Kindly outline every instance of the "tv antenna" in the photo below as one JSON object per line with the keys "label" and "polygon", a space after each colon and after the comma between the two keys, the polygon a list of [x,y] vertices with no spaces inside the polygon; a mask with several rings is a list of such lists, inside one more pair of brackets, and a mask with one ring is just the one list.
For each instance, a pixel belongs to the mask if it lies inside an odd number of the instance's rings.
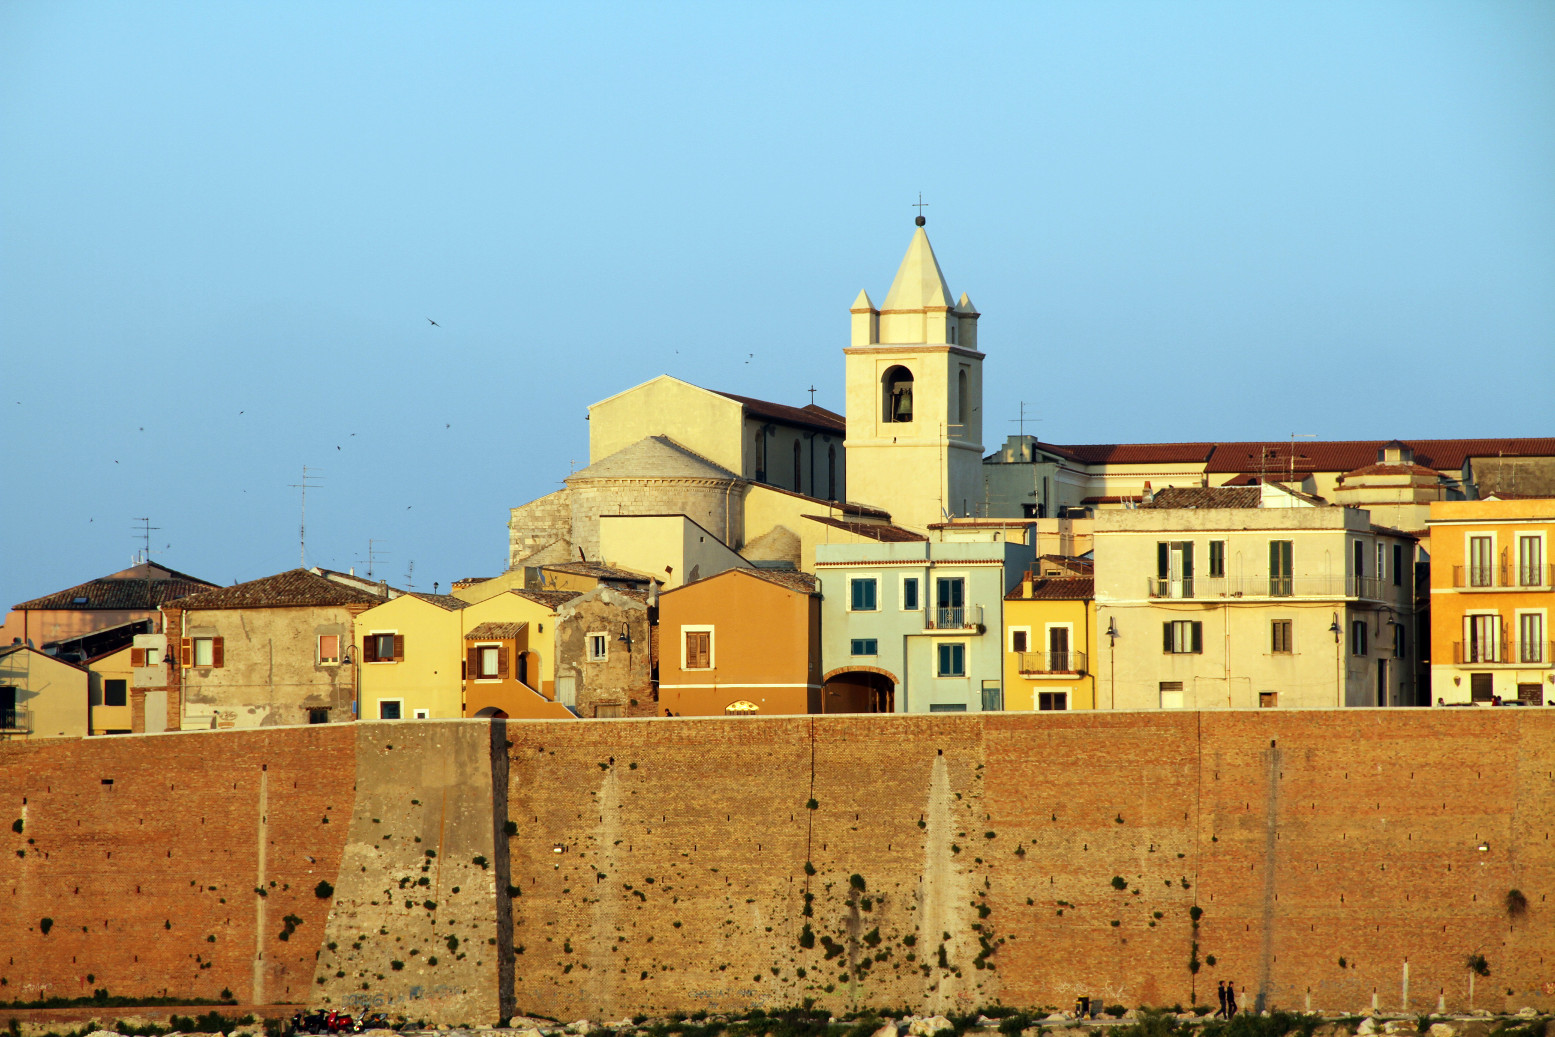
{"label": "tv antenna", "polygon": [[414,565],[414,560],[412,559],[407,562],[407,569],[405,575],[406,590],[410,591],[414,589],[413,579]]}
{"label": "tv antenna", "polygon": [[149,562],[151,554],[150,543],[150,533],[154,531],[160,531],[162,527],[151,527],[149,517],[137,517],[132,520],[139,524],[134,531],[143,540],[143,548],[136,560],[136,564]]}
{"label": "tv antenna", "polygon": [[368,542],[367,554],[365,559],[358,559],[358,562],[365,562],[366,568],[366,575],[371,578],[374,574],[374,567],[377,562],[387,557],[388,553],[379,546],[384,541],[370,538]]}
{"label": "tv antenna", "polygon": [[1019,417],[1016,419],[1006,419],[1013,423],[1018,423],[1019,427],[1019,434],[1024,438],[1024,424],[1026,420],[1030,420],[1034,422],[1039,422],[1043,419],[1026,419],[1024,415],[1024,400],[1019,403]]}
{"label": "tv antenna", "polygon": [[316,488],[322,485],[320,482],[310,481],[319,479],[318,470],[304,464],[302,479],[299,484],[288,484],[293,488],[299,488],[301,497],[299,531],[300,559],[301,567],[306,569],[305,539],[306,521],[306,490],[311,487]]}
{"label": "tv antenna", "polygon": [[1299,438],[1308,438],[1315,439],[1317,434],[1300,434],[1292,433],[1289,458],[1288,475],[1288,482],[1294,482],[1295,440]]}

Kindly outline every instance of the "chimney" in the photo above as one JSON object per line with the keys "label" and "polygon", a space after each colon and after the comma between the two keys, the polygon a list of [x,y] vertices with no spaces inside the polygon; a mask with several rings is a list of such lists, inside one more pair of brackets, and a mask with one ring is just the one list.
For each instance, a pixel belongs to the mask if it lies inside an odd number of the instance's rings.
{"label": "chimney", "polygon": [[1141,496],[1141,502],[1145,504],[1153,503],[1154,495],[1151,482],[1147,480],[1144,484]]}

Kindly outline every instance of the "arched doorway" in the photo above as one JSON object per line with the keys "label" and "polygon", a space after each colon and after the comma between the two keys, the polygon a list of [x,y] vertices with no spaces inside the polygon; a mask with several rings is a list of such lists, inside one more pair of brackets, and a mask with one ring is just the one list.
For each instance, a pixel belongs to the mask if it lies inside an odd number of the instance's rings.
{"label": "arched doorway", "polygon": [[886,671],[876,668],[854,667],[835,670],[825,675],[822,693],[822,712],[827,714],[840,713],[895,713],[895,677]]}
{"label": "arched doorway", "polygon": [[508,714],[504,711],[497,707],[492,706],[488,706],[477,711],[474,715],[475,718],[497,718],[504,719],[508,718]]}

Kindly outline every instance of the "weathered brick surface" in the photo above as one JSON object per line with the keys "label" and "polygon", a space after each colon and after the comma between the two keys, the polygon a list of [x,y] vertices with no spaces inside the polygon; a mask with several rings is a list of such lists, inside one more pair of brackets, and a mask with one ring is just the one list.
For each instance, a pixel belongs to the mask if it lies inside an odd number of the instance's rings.
{"label": "weathered brick surface", "polygon": [[[17,743],[0,747],[0,844],[0,973],[3,998],[78,997],[101,987],[120,995],[184,995],[214,998],[227,989],[243,1002],[306,999],[330,901],[315,896],[317,882],[336,877],[353,800],[354,735],[350,727],[318,727],[218,735],[179,734]],[[302,920],[290,939],[280,940],[288,914]]]}
{"label": "weathered brick surface", "polygon": [[[0,794],[29,812],[25,835],[7,833],[0,888],[14,906],[0,920],[0,969],[11,997],[88,990],[252,995],[259,765],[268,763],[268,849],[263,1000],[352,997],[364,981],[394,1009],[439,1022],[516,1009],[560,1018],[801,1003],[947,1008],[980,1004],[1061,1005],[1084,993],[1128,1004],[1209,1001],[1218,978],[1235,980],[1253,1005],[1324,1009],[1470,1007],[1468,955],[1484,954],[1492,976],[1475,980],[1474,1008],[1555,1007],[1542,990],[1555,966],[1546,895],[1551,893],[1555,715],[1535,710],[1276,712],[700,719],[582,723],[507,723],[493,758],[488,723],[390,724],[0,746]],[[414,969],[397,948],[445,938],[458,931],[465,961]],[[398,880],[422,877],[462,892],[437,896],[438,916],[405,899]],[[415,861],[435,832],[447,852],[442,880]],[[333,918],[311,891],[320,874],[338,874]],[[322,814],[350,811],[355,779],[365,783],[351,824],[320,825]],[[289,944],[274,939],[288,911],[305,919]],[[429,998],[410,991],[431,981],[459,989]],[[1526,894],[1527,914],[1508,914],[1508,890]],[[506,813],[515,831],[482,849]]]}

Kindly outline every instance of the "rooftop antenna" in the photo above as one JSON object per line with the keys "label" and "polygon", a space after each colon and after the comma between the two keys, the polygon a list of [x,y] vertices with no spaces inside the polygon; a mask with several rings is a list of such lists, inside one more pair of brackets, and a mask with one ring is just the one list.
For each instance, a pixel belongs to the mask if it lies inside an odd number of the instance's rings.
{"label": "rooftop antenna", "polygon": [[369,538],[366,559],[357,558],[357,562],[365,562],[366,568],[366,576],[370,578],[374,575],[374,563],[387,557],[388,553],[377,546],[383,542],[381,540]]}
{"label": "rooftop antenna", "polygon": [[299,484],[288,484],[293,488],[299,488],[301,497],[299,531],[300,561],[301,567],[306,569],[305,541],[305,528],[306,490],[311,487],[319,487],[321,483],[309,481],[318,479],[318,469],[304,465],[302,479]]}
{"label": "rooftop antenna", "polygon": [[407,569],[405,574],[406,590],[409,591],[414,589],[413,578],[414,564],[414,560],[412,559],[407,562]]}
{"label": "rooftop antenna", "polygon": [[1289,471],[1288,482],[1294,482],[1295,439],[1299,438],[1316,438],[1316,434],[1300,434],[1292,433],[1289,459]]}
{"label": "rooftop antenna", "polygon": [[922,209],[928,206],[929,203],[923,203],[921,192],[918,195],[918,202],[913,205],[919,210],[914,222],[920,228],[926,226],[926,219],[922,213]]}
{"label": "rooftop antenna", "polygon": [[[1022,439],[1024,438],[1024,423],[1027,420],[1024,415],[1024,401],[1020,401],[1019,419],[1007,419],[1008,421],[1018,423],[1019,433]],[[1042,419],[1030,419],[1035,423],[1040,423]]]}
{"label": "rooftop antenna", "polygon": [[136,560],[136,564],[149,562],[151,554],[150,543],[150,533],[154,531],[160,531],[161,527],[151,527],[149,517],[137,517],[133,521],[140,524],[136,530],[137,535],[142,539],[144,547]]}

